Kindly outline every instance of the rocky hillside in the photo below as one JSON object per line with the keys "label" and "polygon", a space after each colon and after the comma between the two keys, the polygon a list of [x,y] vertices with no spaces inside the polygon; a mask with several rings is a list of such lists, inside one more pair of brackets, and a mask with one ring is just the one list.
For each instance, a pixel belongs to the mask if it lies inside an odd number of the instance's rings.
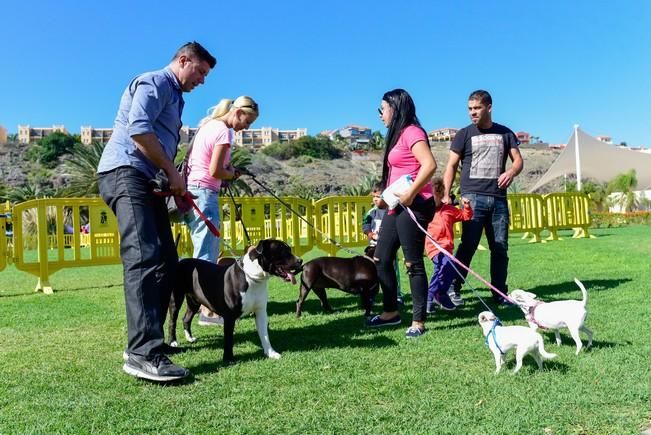
{"label": "rocky hillside", "polygon": [[[379,152],[369,153],[365,158],[352,158],[348,156],[343,159],[327,161],[315,159],[294,159],[287,161],[278,161],[263,155],[256,155],[250,168],[257,178],[268,186],[277,189],[284,190],[289,183],[300,183],[306,186],[314,186],[325,194],[335,194],[342,193],[347,186],[359,185],[364,177],[371,175],[379,177],[381,173],[383,155]],[[561,151],[544,149],[522,148],[525,168],[522,174],[517,178],[517,191],[522,192],[528,191],[549,167],[558,156]],[[431,148],[438,164],[437,175],[441,175],[447,162],[449,150],[445,145],[436,144]],[[252,182],[253,192],[262,194],[263,190]],[[549,187],[558,190],[559,185]]]}
{"label": "rocky hillside", "polygon": [[[347,187],[359,185],[365,177],[372,176],[379,177],[382,165],[382,152],[373,152],[363,157],[352,157],[348,155],[341,159],[331,160],[323,160],[302,157],[284,161],[277,160],[259,153],[254,155],[250,169],[260,181],[277,193],[286,194],[303,190],[318,192],[319,196],[324,196],[343,193]],[[24,161],[24,154],[30,145],[10,144],[0,146],[0,179],[8,189],[27,185],[39,170],[37,166]],[[544,149],[522,148],[525,165],[525,170],[517,179],[517,191],[526,192],[547,169],[558,156],[560,151]],[[441,175],[448,158],[448,144],[436,144],[431,147],[438,164],[437,175]],[[52,185],[58,185],[61,181],[61,167],[54,169],[51,179]],[[263,189],[246,177],[242,178],[250,184],[254,194],[265,194]],[[559,189],[558,185],[551,188]]]}

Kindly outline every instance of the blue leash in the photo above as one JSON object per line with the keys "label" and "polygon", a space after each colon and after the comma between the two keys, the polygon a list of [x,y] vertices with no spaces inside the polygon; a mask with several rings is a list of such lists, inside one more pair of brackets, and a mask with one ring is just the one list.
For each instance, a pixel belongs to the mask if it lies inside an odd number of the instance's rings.
{"label": "blue leash", "polygon": [[503,356],[505,354],[498,344],[496,339],[495,328],[496,326],[500,326],[502,325],[499,319],[495,319],[492,325],[490,330],[486,336],[485,341],[485,343],[488,347],[489,343],[489,338],[492,334],[494,344]]}

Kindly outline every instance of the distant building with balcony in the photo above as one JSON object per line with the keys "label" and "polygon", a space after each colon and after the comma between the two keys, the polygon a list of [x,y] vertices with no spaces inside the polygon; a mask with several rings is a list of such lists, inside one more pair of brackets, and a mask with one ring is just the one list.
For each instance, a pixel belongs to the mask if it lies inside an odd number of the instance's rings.
{"label": "distant building with balcony", "polygon": [[7,143],[8,142],[8,138],[7,129],[0,125],[0,145],[3,145]]}
{"label": "distant building with balcony", "polygon": [[285,143],[307,136],[307,128],[300,128],[293,130],[282,130],[269,127],[264,127],[257,129],[245,129],[235,133],[235,145],[256,148],[262,148],[274,142]]}
{"label": "distant building with balcony", "polygon": [[516,137],[520,143],[520,145],[526,145],[530,144],[531,140],[531,136],[528,132],[520,131],[516,133],[515,132]]}
{"label": "distant building with balcony", "polygon": [[372,132],[370,128],[358,125],[349,125],[339,129],[322,131],[320,134],[328,137],[332,140],[336,140],[337,136],[347,143],[351,147],[355,149],[368,147],[372,137]]}
{"label": "distant building with balcony", "polygon": [[431,142],[439,142],[452,141],[456,135],[459,129],[453,128],[442,128],[428,132],[428,137]]}
{"label": "distant building with balcony", "polygon": [[39,141],[48,135],[56,132],[60,132],[68,134],[67,130],[65,129],[64,125],[54,125],[50,128],[42,127],[37,127],[33,128],[28,125],[18,125],[18,139],[19,143],[28,144]]}
{"label": "distant building with balcony", "polygon": [[109,140],[112,134],[112,128],[94,128],[91,126],[81,126],[80,136],[82,145],[89,145],[94,142],[98,142],[102,144],[106,144]]}

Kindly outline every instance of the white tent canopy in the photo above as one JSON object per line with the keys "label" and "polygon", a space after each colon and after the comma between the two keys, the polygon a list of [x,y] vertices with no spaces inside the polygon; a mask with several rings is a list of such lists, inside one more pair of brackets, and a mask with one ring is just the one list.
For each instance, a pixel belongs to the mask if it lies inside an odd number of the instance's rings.
{"label": "white tent canopy", "polygon": [[590,178],[603,182],[607,182],[620,175],[634,168],[638,182],[637,190],[651,189],[651,154],[628,150],[619,148],[613,145],[602,142],[585,133],[576,126],[565,148],[543,176],[539,179],[529,192],[533,192],[555,179],[566,174],[576,174],[578,179]]}

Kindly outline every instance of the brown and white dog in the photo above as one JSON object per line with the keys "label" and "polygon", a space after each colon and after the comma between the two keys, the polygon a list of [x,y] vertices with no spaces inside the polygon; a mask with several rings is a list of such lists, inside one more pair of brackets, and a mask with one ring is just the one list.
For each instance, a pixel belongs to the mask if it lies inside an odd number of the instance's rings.
{"label": "brown and white dog", "polygon": [[304,264],[300,280],[299,295],[296,306],[296,316],[301,317],[303,304],[310,290],[313,290],[320,300],[322,308],[325,312],[334,312],[329,302],[325,288],[336,288],[348,293],[360,295],[362,305],[365,310],[365,315],[369,316],[372,310],[373,302],[379,288],[379,284],[375,262],[369,256],[355,256],[351,258],[329,257],[318,257]]}
{"label": "brown and white dog", "polygon": [[530,328],[523,326],[502,326],[492,312],[485,311],[479,314],[478,319],[480,325],[486,338],[485,341],[494,356],[496,367],[495,373],[499,373],[504,362],[504,355],[511,349],[515,348],[516,356],[516,364],[513,374],[517,373],[521,369],[523,359],[525,355],[530,354],[535,360],[539,369],[542,369],[542,360],[555,358],[557,355],[545,352],[543,339],[541,335]]}
{"label": "brown and white dog", "polygon": [[280,354],[273,349],[269,341],[267,308],[268,294],[268,281],[271,276],[276,276],[295,283],[294,275],[300,271],[302,260],[292,254],[291,249],[287,244],[279,240],[267,239],[260,241],[255,248],[251,248],[238,262],[224,265],[191,258],[182,259],[178,264],[172,296],[169,306],[170,319],[169,323],[168,340],[171,346],[178,346],[176,335],[176,321],[185,296],[188,307],[183,319],[184,330],[187,341],[196,341],[191,332],[191,322],[201,305],[222,316],[224,320],[224,350],[223,359],[228,362],[233,361],[233,337],[235,321],[245,314],[255,313],[256,327],[265,355],[274,359],[280,359]]}
{"label": "brown and white dog", "polygon": [[561,341],[559,330],[560,328],[567,327],[576,345],[576,352],[577,356],[583,346],[579,333],[581,331],[587,335],[588,339],[587,347],[591,347],[593,332],[584,325],[587,314],[586,306],[587,302],[587,291],[581,282],[575,277],[575,282],[582,292],[582,300],[569,300],[549,302],[545,302],[538,300],[535,294],[519,289],[511,291],[509,295],[520,307],[524,313],[531,328],[535,330],[538,328],[553,330],[555,334],[556,342],[560,347]]}

